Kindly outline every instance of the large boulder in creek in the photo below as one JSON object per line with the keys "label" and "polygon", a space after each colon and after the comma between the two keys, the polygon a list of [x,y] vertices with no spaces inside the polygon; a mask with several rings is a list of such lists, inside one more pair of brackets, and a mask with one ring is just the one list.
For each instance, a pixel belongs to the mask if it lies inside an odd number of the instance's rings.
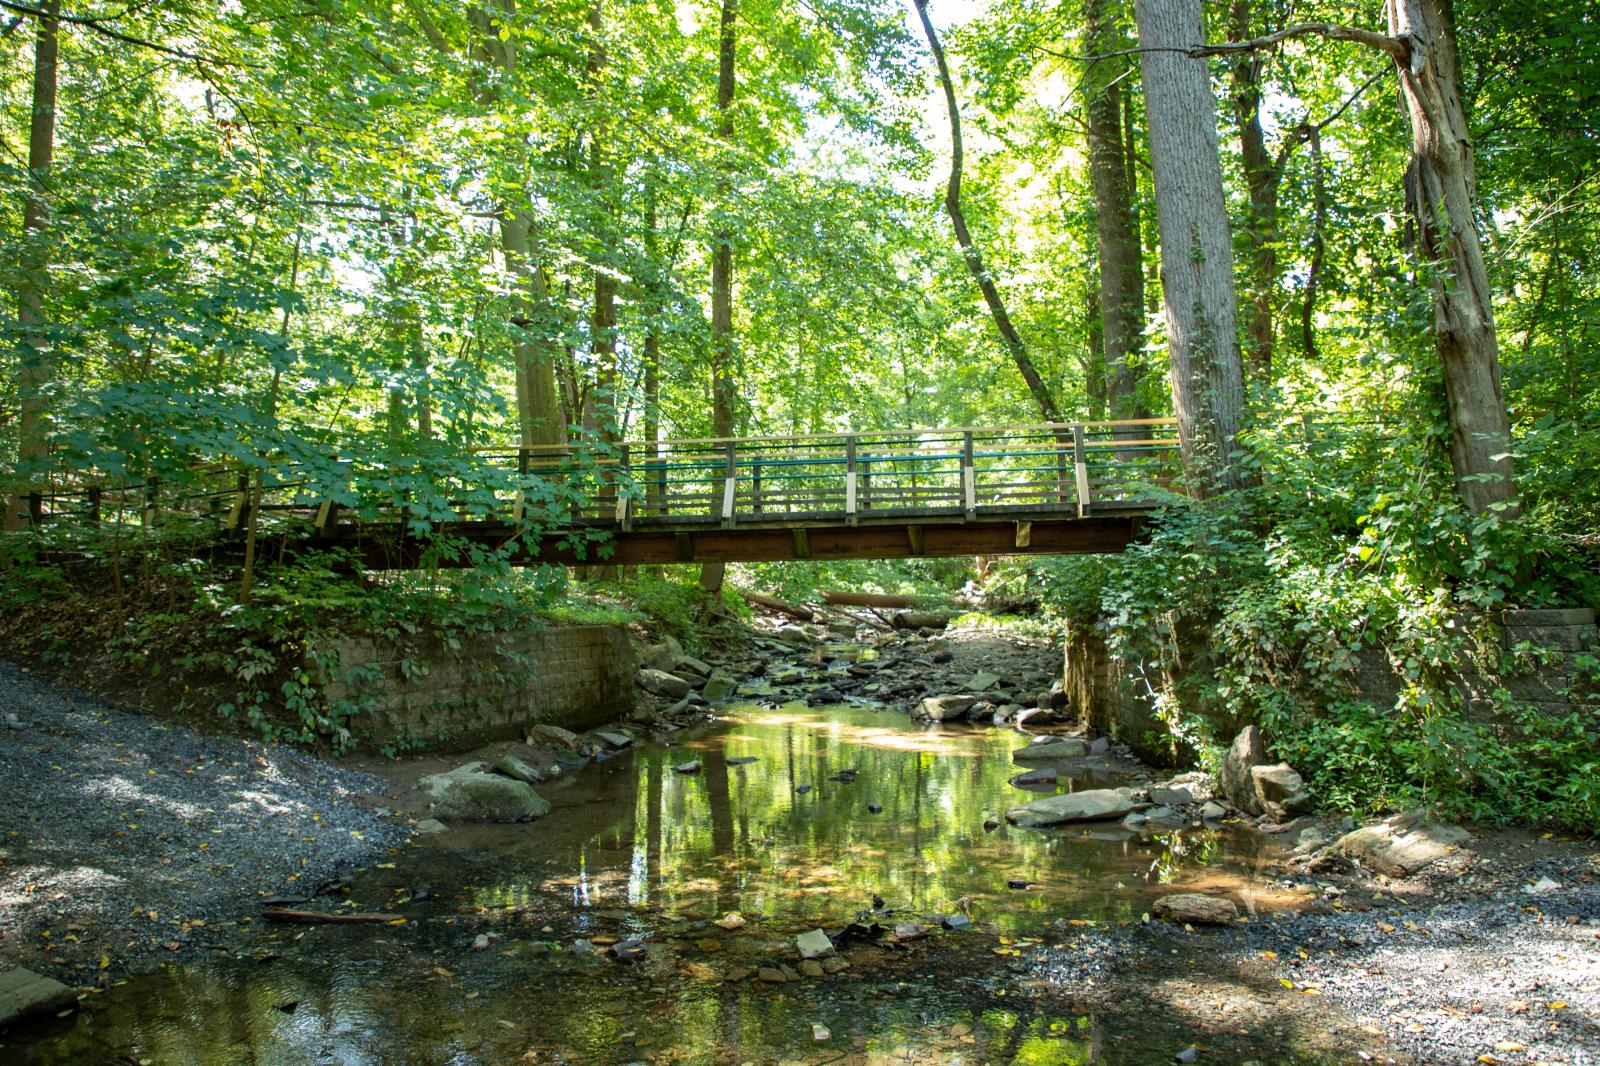
{"label": "large boulder in creek", "polygon": [[735,678],[725,670],[719,668],[714,670],[707,679],[702,690],[702,694],[706,700],[714,703],[723,701],[732,697],[737,690],[738,684]]}
{"label": "large boulder in creek", "polygon": [[974,697],[962,695],[947,695],[922,699],[911,712],[914,718],[931,721],[950,721],[965,718],[978,701]]}
{"label": "large boulder in creek", "polygon": [[1269,764],[1257,726],[1249,725],[1238,734],[1226,755],[1222,764],[1219,784],[1225,797],[1236,807],[1254,815],[1262,813],[1262,807],[1257,797],[1251,771],[1254,767]]}
{"label": "large boulder in creek", "polygon": [[1199,925],[1218,925],[1232,923],[1238,915],[1237,906],[1231,899],[1195,893],[1179,893],[1162,897],[1153,906],[1151,912],[1155,918],[1176,923]]}
{"label": "large boulder in creek", "polygon": [[1283,822],[1311,808],[1311,798],[1300,775],[1285,762],[1274,766],[1254,766],[1250,771],[1254,794],[1261,810],[1277,822]]}
{"label": "large boulder in creek", "polygon": [[1339,839],[1331,850],[1390,877],[1409,876],[1447,855],[1451,848],[1470,839],[1470,834],[1458,827],[1425,820],[1425,812],[1415,811],[1390,817],[1382,822],[1359,828]]}
{"label": "large boulder in creek", "polygon": [[1134,810],[1136,803],[1128,789],[1096,789],[1053,796],[1006,810],[1006,819],[1023,828],[1038,828],[1070,823],[1119,819]]}
{"label": "large boulder in creek", "polygon": [[437,819],[449,821],[510,823],[530,820],[543,816],[551,809],[550,803],[541,797],[527,783],[491,773],[453,771],[448,775],[435,775],[449,778],[448,782],[440,785],[431,808],[432,815]]}
{"label": "large boulder in creek", "polygon": [[653,668],[646,668],[639,671],[637,680],[640,687],[653,694],[671,700],[681,699],[689,694],[691,690],[690,683],[677,675]]}

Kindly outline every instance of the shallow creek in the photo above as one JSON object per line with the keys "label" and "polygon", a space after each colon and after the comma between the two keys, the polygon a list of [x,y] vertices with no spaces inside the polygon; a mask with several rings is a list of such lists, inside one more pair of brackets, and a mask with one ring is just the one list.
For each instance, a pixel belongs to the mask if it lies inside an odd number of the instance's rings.
{"label": "shallow creek", "polygon": [[[951,1063],[1160,1062],[1181,1044],[1182,1032],[1107,1033],[1093,1016],[1026,1008],[1017,996],[1019,944],[1074,923],[1138,920],[1165,885],[1221,890],[1268,910],[1279,903],[1259,890],[1260,838],[1198,829],[1139,836],[1112,824],[1052,832],[983,824],[1041,793],[1013,788],[1011,751],[1028,740],[1013,730],[960,725],[923,728],[900,713],[860,706],[731,708],[717,723],[648,745],[539,788],[555,809],[535,825],[460,827],[401,850],[380,867],[355,874],[342,906],[402,914],[403,923],[300,927],[248,925],[218,934],[212,959],[167,966],[96,995],[58,1029],[3,1050],[14,1061],[50,1063],[943,1062]],[[757,967],[797,966],[793,935],[818,926],[834,931],[855,920],[926,925],[927,936],[844,947],[847,970],[777,985],[755,976]],[[607,943],[642,936],[646,957],[627,965],[603,956]],[[1060,780],[1060,791],[1121,783],[1113,771]],[[942,932],[938,919],[970,910],[971,928]],[[731,911],[745,918],[737,929],[714,924]],[[890,911],[862,919],[876,894]],[[592,956],[573,950],[578,939],[600,945]],[[697,774],[672,770],[697,760]],[[475,951],[480,933],[497,939]]]}

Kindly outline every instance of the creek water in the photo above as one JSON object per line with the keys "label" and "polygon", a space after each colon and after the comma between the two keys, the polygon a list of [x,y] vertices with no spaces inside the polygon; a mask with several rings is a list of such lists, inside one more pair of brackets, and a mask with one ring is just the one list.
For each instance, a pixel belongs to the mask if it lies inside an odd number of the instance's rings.
{"label": "creek water", "polygon": [[[1012,750],[1028,740],[1013,730],[957,725],[924,728],[897,712],[860,706],[732,708],[715,723],[649,744],[540,787],[555,809],[534,825],[461,827],[407,847],[353,878],[343,906],[398,913],[403,923],[285,928],[248,923],[204,959],[171,964],[92,996],[57,1028],[0,1050],[11,1061],[46,1063],[413,1063],[1146,1062],[1172,1054],[1172,1035],[1151,1033],[1163,1056],[1141,1057],[1138,1034],[1109,1041],[1092,1016],[1025,1009],[1015,998],[1015,946],[1067,923],[1136,921],[1171,883],[1226,890],[1250,903],[1263,857],[1255,838],[1199,828],[1139,836],[1111,823],[1057,832],[984,826],[1008,807],[1042,794],[1013,787]],[[833,931],[855,920],[928,927],[915,941],[845,948],[848,970],[776,985],[753,971],[796,963],[793,935],[818,926]],[[1055,791],[1120,784],[1119,772],[1106,768],[1062,777]],[[605,957],[606,944],[643,937],[645,957],[629,965]],[[939,917],[968,913],[970,929],[940,931]],[[736,929],[715,924],[733,911],[744,920]],[[877,895],[885,909],[863,917]]]}

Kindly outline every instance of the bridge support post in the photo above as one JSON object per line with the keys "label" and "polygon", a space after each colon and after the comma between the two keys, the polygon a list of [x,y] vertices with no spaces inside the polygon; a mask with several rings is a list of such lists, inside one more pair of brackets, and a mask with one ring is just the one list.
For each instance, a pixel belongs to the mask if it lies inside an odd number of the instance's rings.
{"label": "bridge support post", "polygon": [[619,454],[619,475],[614,481],[616,520],[620,529],[625,532],[632,530],[631,496],[628,491],[631,481],[629,463],[629,449],[627,444],[621,444]]}
{"label": "bridge support post", "polygon": [[98,486],[92,486],[87,491],[88,512],[87,519],[90,525],[97,526],[101,525],[102,498],[102,489]]}
{"label": "bridge support post", "polygon": [[1090,502],[1090,488],[1087,469],[1085,444],[1083,427],[1081,425],[1073,427],[1073,446],[1078,515],[1081,519],[1086,515]]}
{"label": "bridge support post", "polygon": [[962,478],[962,493],[963,507],[968,520],[976,518],[976,483],[973,433],[969,430],[963,433],[961,474]]}
{"label": "bridge support post", "polygon": [[846,456],[845,507],[847,524],[854,526],[857,522],[857,437],[853,434],[846,437]]}
{"label": "bridge support post", "polygon": [[721,511],[722,523],[724,527],[732,527],[735,523],[735,508],[737,488],[737,473],[736,446],[734,441],[728,440],[726,446],[724,487]]}

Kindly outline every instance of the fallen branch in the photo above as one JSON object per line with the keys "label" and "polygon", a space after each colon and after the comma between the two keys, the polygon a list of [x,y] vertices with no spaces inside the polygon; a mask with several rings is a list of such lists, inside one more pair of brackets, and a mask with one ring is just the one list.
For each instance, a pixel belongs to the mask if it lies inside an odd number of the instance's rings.
{"label": "fallen branch", "polygon": [[268,909],[261,912],[262,918],[267,921],[300,924],[330,924],[385,923],[399,920],[403,920],[404,916],[391,913],[351,912],[342,913],[289,909]]}
{"label": "fallen branch", "polygon": [[816,619],[816,615],[811,609],[793,606],[764,593],[741,590],[741,595],[750,603],[763,607],[803,623],[813,623]]}

